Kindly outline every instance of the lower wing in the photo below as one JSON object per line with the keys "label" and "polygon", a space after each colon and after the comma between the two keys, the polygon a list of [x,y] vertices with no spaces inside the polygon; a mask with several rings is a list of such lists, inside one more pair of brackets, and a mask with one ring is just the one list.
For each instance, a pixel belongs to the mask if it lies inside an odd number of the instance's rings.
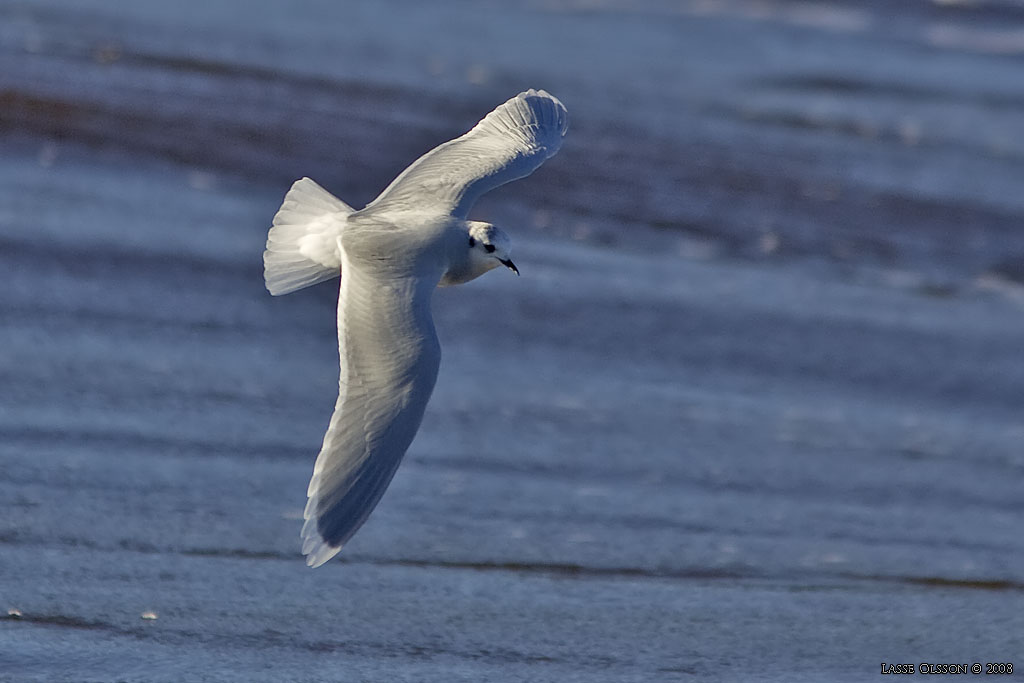
{"label": "lower wing", "polygon": [[351,268],[343,271],[339,299],[338,325],[341,366],[338,400],[310,481],[302,537],[302,551],[311,567],[319,566],[335,555],[367,519],[385,491],[417,431],[435,382],[440,360],[440,351],[430,313],[430,289],[412,279],[383,282],[365,277]]}

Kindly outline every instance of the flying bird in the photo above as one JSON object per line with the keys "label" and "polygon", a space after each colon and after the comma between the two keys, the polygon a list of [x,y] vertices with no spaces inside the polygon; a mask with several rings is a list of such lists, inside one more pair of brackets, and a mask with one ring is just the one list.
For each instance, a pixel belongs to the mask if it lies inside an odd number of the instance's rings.
{"label": "flying bird", "polygon": [[465,134],[426,153],[400,174],[376,199],[357,211],[307,177],[294,182],[273,220],[264,254],[265,284],[272,296],[286,294],[340,275],[337,321],[340,364],[339,395],[309,483],[302,532],[302,551],[309,566],[316,567],[333,557],[363,524],[384,493],[417,432],[437,376],[441,353],[430,309],[433,289],[467,282],[501,265],[519,274],[510,257],[510,238],[493,224],[467,220],[468,211],[484,192],[528,175],[558,152],[568,128],[568,113],[559,100],[544,91],[530,89],[501,104]]}

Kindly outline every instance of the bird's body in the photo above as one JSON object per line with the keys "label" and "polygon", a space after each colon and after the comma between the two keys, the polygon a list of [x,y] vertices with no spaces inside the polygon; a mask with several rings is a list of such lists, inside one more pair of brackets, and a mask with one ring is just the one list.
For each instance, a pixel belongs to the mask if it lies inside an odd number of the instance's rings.
{"label": "bird's body", "polygon": [[340,365],[339,396],[310,481],[302,537],[308,565],[317,566],[334,556],[364,522],[384,492],[417,431],[437,376],[441,354],[431,315],[431,298],[436,286],[464,283],[501,264],[516,270],[508,256],[508,238],[493,225],[465,220],[474,199],[489,189],[527,175],[556,152],[567,129],[567,116],[561,102],[544,92],[530,90],[504,103],[466,134],[427,153],[408,168],[371,204],[357,212],[306,177],[293,185],[274,220],[264,256],[266,286],[272,294],[284,294],[341,274],[338,307],[338,330]]}

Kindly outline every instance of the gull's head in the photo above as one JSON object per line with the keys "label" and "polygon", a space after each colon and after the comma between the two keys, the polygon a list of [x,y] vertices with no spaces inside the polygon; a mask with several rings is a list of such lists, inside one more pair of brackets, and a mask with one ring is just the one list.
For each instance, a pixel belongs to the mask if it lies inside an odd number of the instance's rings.
{"label": "gull's head", "polygon": [[471,280],[501,265],[507,267],[518,275],[518,270],[510,257],[511,242],[507,235],[494,225],[476,221],[465,222],[466,230],[460,239],[461,243],[449,269],[441,281],[442,285],[460,284]]}
{"label": "gull's head", "polygon": [[499,265],[504,265],[518,275],[518,270],[510,258],[511,242],[507,235],[494,225],[486,223],[473,221],[469,223],[468,238],[467,242],[470,252],[471,263],[475,262],[483,273]]}

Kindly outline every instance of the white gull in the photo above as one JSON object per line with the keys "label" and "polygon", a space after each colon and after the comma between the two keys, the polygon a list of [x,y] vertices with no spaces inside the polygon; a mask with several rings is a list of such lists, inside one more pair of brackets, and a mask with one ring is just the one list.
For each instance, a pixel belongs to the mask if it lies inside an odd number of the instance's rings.
{"label": "white gull", "polygon": [[337,315],[340,364],[339,396],[308,486],[302,549],[309,566],[316,567],[333,557],[366,520],[388,486],[417,431],[436,380],[441,354],[431,314],[431,298],[435,287],[465,283],[502,264],[519,273],[511,259],[509,237],[492,224],[465,220],[477,197],[498,186],[528,175],[558,151],[569,124],[565,107],[544,91],[527,90],[497,107],[466,134],[441,145],[419,158],[362,211],[353,209],[308,178],[297,181],[288,192],[269,232],[264,259],[266,289],[279,296],[341,275]]}

